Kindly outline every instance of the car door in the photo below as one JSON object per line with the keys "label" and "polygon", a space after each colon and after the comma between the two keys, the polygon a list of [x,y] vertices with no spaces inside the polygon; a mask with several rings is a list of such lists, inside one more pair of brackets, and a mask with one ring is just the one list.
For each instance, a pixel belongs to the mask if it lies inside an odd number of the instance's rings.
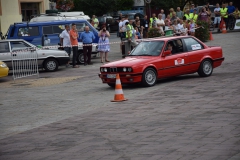
{"label": "car door", "polygon": [[187,53],[184,45],[181,39],[176,39],[178,40],[174,40],[168,41],[165,47],[165,50],[167,50],[167,47],[168,43],[172,43],[173,44],[173,48],[175,51],[176,52],[172,54],[167,56],[162,57],[163,69],[162,67],[164,76],[168,77],[170,76],[174,76],[182,74],[187,73],[187,67],[186,67],[188,63],[188,51]]}
{"label": "car door", "polygon": [[[11,41],[10,44],[10,49],[12,53],[13,58],[19,60],[27,59],[32,57],[32,54],[36,53],[36,48],[34,48],[23,41]],[[15,63],[19,66],[26,65],[23,63]]]}
{"label": "car door", "polygon": [[187,38],[184,38],[183,41],[186,47],[186,51],[188,52],[188,58],[189,62],[187,68],[188,66],[188,70],[195,72],[198,70],[200,64],[200,60],[201,60],[203,56],[206,51],[205,49],[204,51],[204,46],[199,42],[193,38],[191,37]]}
{"label": "car door", "polygon": [[12,65],[12,59],[10,50],[9,43],[8,41],[1,41],[0,44],[0,60],[6,63],[8,67],[11,67]]}

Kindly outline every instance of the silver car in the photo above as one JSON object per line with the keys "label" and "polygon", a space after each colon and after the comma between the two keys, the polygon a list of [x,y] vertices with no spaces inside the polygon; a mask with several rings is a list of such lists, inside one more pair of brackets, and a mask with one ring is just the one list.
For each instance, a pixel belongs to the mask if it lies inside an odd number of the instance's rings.
{"label": "silver car", "polygon": [[68,55],[65,51],[60,50],[56,50],[42,49],[38,48],[34,45],[24,40],[20,39],[8,40],[9,39],[6,40],[0,40],[0,60],[6,63],[9,68],[12,69],[12,56],[16,56],[13,58],[17,58],[18,54],[15,53],[20,52],[24,52],[26,56],[27,55],[32,56],[29,54],[37,53],[38,65],[41,68],[43,68],[48,71],[56,71],[60,65],[66,65],[69,60],[70,62],[70,59]]}

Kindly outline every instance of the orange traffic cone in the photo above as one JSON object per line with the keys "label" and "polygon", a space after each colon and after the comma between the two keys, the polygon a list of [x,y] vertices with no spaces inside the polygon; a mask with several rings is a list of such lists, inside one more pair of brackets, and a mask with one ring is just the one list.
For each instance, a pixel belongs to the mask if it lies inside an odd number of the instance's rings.
{"label": "orange traffic cone", "polygon": [[119,74],[117,74],[116,77],[115,92],[114,100],[111,100],[111,102],[120,102],[128,100],[124,98],[124,96],[121,83]]}
{"label": "orange traffic cone", "polygon": [[213,40],[212,32],[208,32],[210,33],[209,40]]}
{"label": "orange traffic cone", "polygon": [[227,33],[225,22],[223,24],[222,33],[225,33],[223,34]]}

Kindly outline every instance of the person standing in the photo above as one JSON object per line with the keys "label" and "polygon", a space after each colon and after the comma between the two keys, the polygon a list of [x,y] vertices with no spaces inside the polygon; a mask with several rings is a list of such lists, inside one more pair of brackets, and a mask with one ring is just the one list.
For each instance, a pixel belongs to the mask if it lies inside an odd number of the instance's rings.
{"label": "person standing", "polygon": [[[61,46],[63,46],[65,51],[68,53],[68,54],[70,58],[71,52],[71,44],[69,32],[70,28],[69,25],[65,25],[65,30],[61,32],[63,33],[60,34],[61,42]],[[66,65],[66,67],[70,67],[70,60]]]}
{"label": "person standing", "polygon": [[190,13],[190,21],[192,19],[194,23],[196,23],[198,18],[197,9],[195,8],[193,13]]}
{"label": "person standing", "polygon": [[189,19],[190,21],[190,14],[189,9],[186,9],[186,13],[184,15],[188,21]]}
{"label": "person standing", "polygon": [[99,24],[99,22],[95,15],[93,15],[92,18],[92,23],[95,25],[93,25],[95,29],[97,29]]}
{"label": "person standing", "polygon": [[235,8],[233,5],[233,2],[229,2],[229,4],[227,8],[228,8],[228,12],[229,18],[228,16],[229,22],[233,19],[235,20],[234,17],[233,12],[234,14]]}
{"label": "person standing", "polygon": [[222,18],[225,23],[226,27],[227,30],[228,28],[228,7],[227,9],[225,5],[223,2],[222,7],[220,10],[220,14]]}
{"label": "person standing", "polygon": [[126,27],[126,31],[127,29],[126,34],[126,38],[130,44],[130,46],[134,47],[137,46],[137,41],[136,43],[135,34],[136,36],[135,30],[132,24],[133,22],[134,21],[130,21],[125,23]]}
{"label": "person standing", "polygon": [[73,58],[72,60],[73,68],[80,68],[78,67],[80,66],[76,65],[76,59],[78,51],[78,36],[79,38],[78,32],[76,28],[76,24],[73,23],[72,26],[72,28],[69,33],[70,35],[70,39],[72,47],[73,53]]}
{"label": "person standing", "polygon": [[163,9],[161,9],[162,19],[165,20],[166,18],[166,16]]}
{"label": "person standing", "polygon": [[219,26],[221,19],[220,14],[220,10],[221,10],[218,2],[216,5],[216,8],[214,10],[215,17],[214,20],[215,29],[217,26],[218,24]]}
{"label": "person standing", "polygon": [[98,34],[99,38],[98,47],[98,51],[100,51],[101,63],[104,63],[103,56],[104,53],[105,55],[105,62],[109,62],[107,58],[108,54],[110,50],[109,40],[110,34],[106,29],[106,27],[104,24],[101,28],[100,32]]}
{"label": "person standing", "polygon": [[165,23],[163,19],[162,18],[162,14],[159,14],[158,17],[156,24],[157,23],[158,30],[159,29],[161,34],[163,35],[164,33],[163,28],[165,25]]}
{"label": "person standing", "polygon": [[157,25],[156,24],[157,18],[155,13],[153,13],[151,18],[150,19],[149,27],[151,28],[155,28]]}
{"label": "person standing", "polygon": [[184,15],[183,11],[181,11],[180,7],[177,7],[177,9],[176,14],[179,19],[182,19]]}
{"label": "person standing", "polygon": [[192,4],[190,9],[190,13],[193,13],[195,8],[195,6],[196,5]]}
{"label": "person standing", "polygon": [[200,12],[198,16],[199,18],[199,20],[207,22],[209,22],[209,12],[207,12],[205,7],[202,7],[202,11]]}
{"label": "person standing", "polygon": [[144,18],[142,26],[143,30],[143,38],[147,38],[148,29],[149,27],[148,26],[149,22],[148,24],[148,19],[146,18],[148,18],[146,14],[144,17]]}
{"label": "person standing", "polygon": [[88,65],[86,64],[92,65],[91,60],[92,49],[92,45],[93,41],[95,38],[94,34],[90,31],[89,30],[89,26],[85,26],[85,31],[81,33],[80,37],[80,41],[84,42],[83,43],[84,60],[84,66]]}

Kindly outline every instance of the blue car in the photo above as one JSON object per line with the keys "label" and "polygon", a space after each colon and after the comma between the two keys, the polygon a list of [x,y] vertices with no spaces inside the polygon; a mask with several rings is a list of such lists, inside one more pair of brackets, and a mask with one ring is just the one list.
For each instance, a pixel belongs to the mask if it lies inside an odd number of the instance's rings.
{"label": "blue car", "polygon": [[[55,46],[59,45],[60,41],[60,40],[59,36],[64,29],[65,29],[65,25],[67,24],[71,26],[71,24],[75,23],[80,37],[81,34],[84,30],[84,26],[88,26],[95,36],[92,52],[94,54],[98,53],[97,47],[98,39],[99,41],[98,32],[87,20],[81,19],[82,20],[77,19],[75,20],[60,20],[56,21],[38,22],[29,22],[15,23],[14,25],[10,25],[10,26],[7,33],[5,37],[8,39],[23,39],[37,46],[39,45],[42,46]],[[82,47],[79,47],[79,53],[77,57],[77,59],[79,63],[83,63],[83,51]]]}

